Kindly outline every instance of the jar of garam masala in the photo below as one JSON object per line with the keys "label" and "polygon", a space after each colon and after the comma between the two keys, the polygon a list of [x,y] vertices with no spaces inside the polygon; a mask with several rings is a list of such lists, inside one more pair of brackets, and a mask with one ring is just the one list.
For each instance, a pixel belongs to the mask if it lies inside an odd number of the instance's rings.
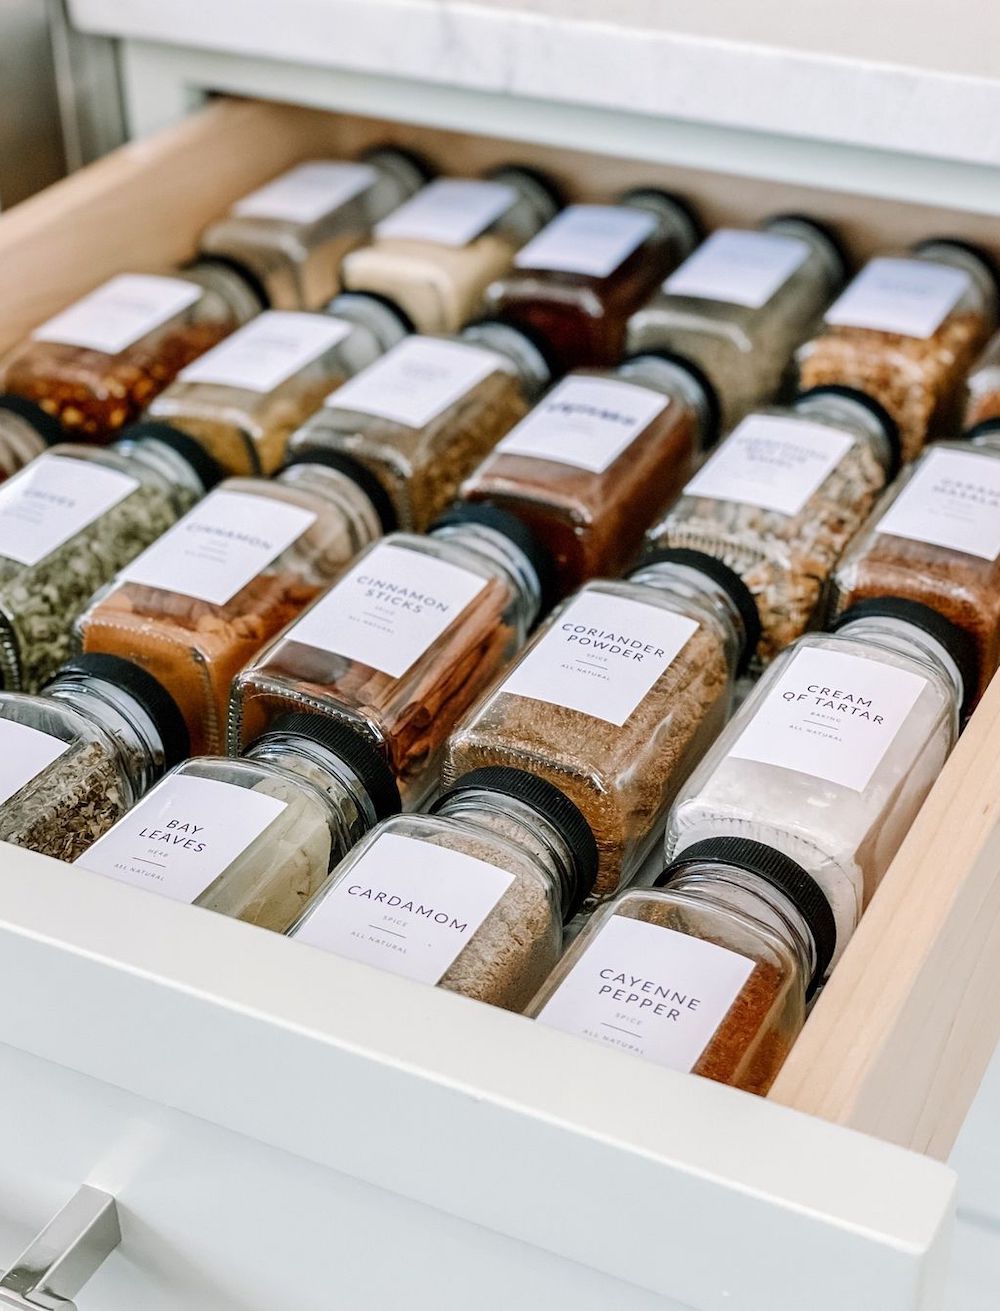
{"label": "jar of garam masala", "polygon": [[183,718],[167,692],[153,677],[127,661],[109,656],[84,656],[62,667],[40,695],[0,691],[0,840],[71,862],[119,819],[164,772],[187,755],[188,741]]}
{"label": "jar of garam masala", "polygon": [[714,393],[701,371],[684,361],[652,354],[630,358],[611,372],[576,372],[557,385],[506,435],[460,488],[463,500],[485,500],[509,510],[531,526],[552,555],[560,592],[563,596],[594,576],[617,576],[634,559],[646,528],[673,498],[694,469],[699,455],[717,439],[718,411]]}
{"label": "jar of garam masala", "polygon": [[949,436],[957,429],[964,397],[962,391],[965,375],[998,319],[998,276],[988,255],[976,248],[952,239],[931,238],[898,256],[875,258],[866,265],[826,313],[822,330],[797,353],[802,388],[833,383],[859,388],[876,398],[899,424],[904,461],[914,459],[929,436]]}
{"label": "jar of garam masala", "polygon": [[611,367],[623,354],[627,318],[649,298],[658,284],[694,249],[701,236],[700,221],[683,199],[651,187],[628,190],[610,204],[573,204],[564,209],[515,256],[513,268],[486,288],[487,311],[515,323],[524,323],[546,338],[563,372],[580,367]]}
{"label": "jar of garam masala", "polygon": [[577,808],[550,783],[517,769],[482,769],[464,777],[435,802],[429,815],[398,815],[383,822],[348,855],[290,932],[295,940],[506,1009],[521,1011],[559,960],[564,926],[585,900],[597,866],[595,842]]}
{"label": "jar of garam masala", "polygon": [[446,782],[476,768],[505,765],[529,771],[556,785],[580,809],[596,839],[600,862],[592,894],[605,900],[633,877],[659,836],[673,795],[727,721],[735,678],[756,646],[759,628],[752,596],[738,577],[718,560],[694,551],[669,551],[650,555],[626,580],[591,582],[555,612],[508,675],[470,713],[448,741],[444,775]]}
{"label": "jar of garam masala", "polygon": [[782,215],[764,221],[757,230],[723,229],[716,231],[665,281],[650,301],[630,317],[625,340],[630,353],[665,350],[687,357],[703,370],[719,395],[723,431],[727,431],[754,407],[775,398],[787,377],[794,352],[844,281],[845,262],[835,235],[828,228],[800,215]]}
{"label": "jar of garam masala", "polygon": [[745,417],[693,477],[648,538],[651,547],[691,547],[718,557],[739,573],[756,598],[762,630],[756,661],[765,663],[813,624],[822,608],[830,575],[845,546],[860,528],[881,490],[900,467],[898,428],[881,406],[863,393],[831,386],[804,393],[791,406],[765,408]]}
{"label": "jar of garam masala", "polygon": [[203,260],[166,276],[128,273],[116,276],[40,326],[0,362],[1,389],[30,399],[61,422],[70,435],[104,442],[134,420],[186,366],[260,311],[263,302],[255,288],[230,267],[216,260]]}
{"label": "jar of garam masala", "polygon": [[[421,532],[452,503],[462,480],[525,413],[552,377],[552,367],[543,346],[529,333],[494,320],[482,320],[453,338],[409,337],[335,392],[292,438],[288,447],[293,454],[315,449],[344,452],[370,468],[390,496],[401,527]],[[358,304],[365,301],[370,314],[391,313],[372,298],[349,294],[337,298],[331,310],[338,312],[342,302],[350,301],[352,312],[365,313]]]}
{"label": "jar of garam masala", "polygon": [[224,750],[230,688],[236,673],[311,602],[361,550],[392,526],[391,509],[378,484],[361,467],[333,454],[290,463],[274,480],[230,478],[121,573],[92,603],[78,623],[78,638],[83,650],[122,655],[148,669],[169,689],[186,718],[194,753]]}
{"label": "jar of garam masala", "polygon": [[23,468],[52,445],[65,440],[66,435],[61,425],[36,404],[14,394],[0,394],[0,481],[5,480]]}
{"label": "jar of garam masala", "polygon": [[967,401],[965,415],[965,424],[968,429],[989,419],[1000,418],[1000,333],[996,333],[991,339],[971,370],[967,382]]}
{"label": "jar of garam masala", "polygon": [[547,593],[547,557],[526,527],[494,506],[467,506],[451,511],[425,536],[397,532],[367,550],[327,593],[240,674],[232,689],[230,751],[257,737],[279,713],[309,709],[346,722],[376,742],[395,772],[406,804],[412,808],[435,784],[441,750],[456,722],[523,644]]}
{"label": "jar of garam masala", "polygon": [[762,843],[735,838],[709,838],[691,846],[662,873],[654,888],[629,890],[594,914],[527,1011],[540,1022],[678,1071],[691,1072],[753,1093],[766,1094],[804,1023],[806,1004],[828,968],[836,934],[831,908],[818,882],[785,854]]}
{"label": "jar of garam masala", "polygon": [[436,179],[376,226],[372,243],[347,253],[342,263],[341,278],[344,289],[378,293],[403,309],[420,333],[453,333],[480,311],[486,286],[508,269],[517,251],[552,218],[562,203],[552,181],[531,169],[507,165],[492,171],[483,179]]}
{"label": "jar of garam masala", "polygon": [[109,831],[75,860],[77,865],[128,884],[279,932],[287,930],[327,879],[330,870],[377,821],[400,810],[400,799],[391,772],[372,744],[346,726],[313,714],[288,715],[237,758],[199,757],[178,765]]}
{"label": "jar of garam masala", "polygon": [[959,713],[975,685],[974,659],[967,636],[932,609],[900,598],[881,598],[860,603],[841,616],[834,632],[804,635],[776,658],[684,787],[670,813],[665,841],[668,860],[706,837],[742,837],[772,845],[800,864],[825,891],[838,927],[834,960],[838,959],[958,737]]}

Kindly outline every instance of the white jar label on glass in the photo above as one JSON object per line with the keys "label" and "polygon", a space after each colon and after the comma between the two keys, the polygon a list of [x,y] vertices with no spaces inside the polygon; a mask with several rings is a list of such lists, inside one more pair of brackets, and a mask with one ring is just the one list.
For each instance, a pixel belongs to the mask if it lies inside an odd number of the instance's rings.
{"label": "white jar label on glass", "polygon": [[517,253],[515,267],[566,272],[601,278],[610,275],[655,231],[657,224],[655,216],[643,210],[622,206],[580,204],[567,207],[524,247]]}
{"label": "white jar label on glass", "polygon": [[374,168],[366,164],[313,161],[299,165],[246,196],[234,205],[232,213],[244,217],[269,219],[303,224],[315,222],[329,214],[375,184],[379,176]]}
{"label": "white jar label on glass", "polygon": [[381,417],[410,428],[421,429],[464,396],[488,376],[504,368],[504,363],[494,352],[466,344],[417,336],[405,339],[334,392],[324,403],[331,408]]}
{"label": "white jar label on glass", "polygon": [[874,330],[923,339],[933,335],[958,302],[971,288],[971,278],[965,271],[923,260],[884,257],[871,260],[827,311],[825,318],[826,324]]}
{"label": "white jar label on glass", "polygon": [[924,542],[994,561],[1000,554],[1000,460],[996,456],[933,447],[922,459],[912,476],[877,525],[877,532]]}
{"label": "white jar label on glass", "polygon": [[833,783],[859,793],[865,790],[928,682],[918,674],[894,665],[840,651],[806,647],[793,655],[730,750],[730,757],[773,765]]}
{"label": "white jar label on glass", "polygon": [[503,692],[569,708],[617,726],[623,725],[699,627],[694,620],[661,607],[586,589],[557,617],[553,625],[528,652],[500,687]]}
{"label": "white jar label on glass", "polygon": [[272,391],[331,349],[353,331],[350,324],[330,316],[288,311],[268,311],[261,314],[183,370],[178,376],[182,383],[218,385],[264,393]]}
{"label": "white jar label on glass", "polygon": [[203,288],[196,283],[162,276],[125,274],[113,278],[37,328],[32,335],[34,339],[76,346],[116,355],[187,309],[203,295]]}
{"label": "white jar label on glass", "polygon": [[763,307],[808,258],[811,248],[803,239],[766,232],[723,229],[712,234],[663,284],[665,291],[673,295],[686,296],[755,308]]}
{"label": "white jar label on glass", "polygon": [[218,490],[194,507],[185,517],[124,568],[119,579],[198,599],[214,605],[225,605],[314,524],[317,516],[311,511],[264,496]]}
{"label": "white jar label on glass", "polygon": [[782,416],[752,415],[743,420],[683,489],[686,496],[701,497],[754,506],[789,516],[797,515],[853,445],[850,436],[827,426],[802,419]]}
{"label": "white jar label on glass", "polygon": [[428,184],[409,200],[376,225],[375,232],[379,238],[426,241],[442,245],[461,247],[475,239],[518,201],[518,192],[511,186],[500,182],[462,179],[440,179]]}
{"label": "white jar label on glass", "polygon": [[69,744],[63,740],[16,721],[0,718],[0,805],[7,801],[69,749]]}
{"label": "white jar label on glass", "polygon": [[692,1071],[753,971],[754,961],[724,947],[644,921],[613,914],[597,933],[536,1018],[543,1024],[591,1039],[679,1071]]}
{"label": "white jar label on glass", "polygon": [[487,584],[484,577],[425,553],[389,544],[377,545],[286,633],[287,639],[324,650],[395,677],[403,675],[456,620]]}
{"label": "white jar label on glass", "polygon": [[425,983],[437,985],[513,882],[514,876],[507,871],[461,852],[398,834],[380,834],[323,899],[312,914],[291,934],[296,940]]}
{"label": "white jar label on glass", "polygon": [[505,453],[561,463],[597,474],[603,473],[668,405],[668,399],[659,393],[621,381],[591,377],[571,377],[560,383],[499,443],[498,450]]}
{"label": "white jar label on glass", "polygon": [[287,807],[284,801],[244,787],[189,775],[169,776],[73,863],[95,872],[185,903],[193,902],[244,852]]}
{"label": "white jar label on glass", "polygon": [[0,556],[28,565],[34,565],[60,547],[139,487],[137,479],[91,460],[68,458],[46,454],[39,457],[0,489]]}

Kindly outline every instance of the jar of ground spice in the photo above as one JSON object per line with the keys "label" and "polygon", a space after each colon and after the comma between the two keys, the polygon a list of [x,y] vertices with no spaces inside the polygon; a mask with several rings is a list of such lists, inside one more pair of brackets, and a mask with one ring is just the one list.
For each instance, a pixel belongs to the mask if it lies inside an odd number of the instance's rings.
{"label": "jar of ground spice", "polygon": [[692,474],[699,455],[717,436],[718,413],[713,391],[699,370],[681,360],[647,354],[629,359],[612,372],[577,372],[561,382],[506,436],[464,484],[460,494],[467,501],[486,500],[510,510],[533,528],[553,557],[560,594],[565,595],[593,576],[616,576],[635,558],[645,529]]}
{"label": "jar of ground spice", "polygon": [[789,407],[763,409],[746,417],[687,484],[681,496],[649,534],[651,547],[675,546],[697,548],[723,560],[739,573],[756,598],[762,629],[756,661],[764,664],[812,624],[821,608],[831,571],[847,543],[858,531],[881,490],[898,469],[900,454],[897,427],[882,407],[861,392],[827,386],[802,395]]}
{"label": "jar of ground spice", "polygon": [[[462,480],[527,411],[529,404],[551,380],[551,365],[532,335],[494,320],[482,320],[452,339],[417,336],[408,338],[330,396],[321,409],[292,436],[289,449],[294,453],[318,449],[344,452],[364,464],[379,479],[392,501],[401,526],[420,532],[452,503]],[[371,315],[390,312],[369,297],[339,296],[331,308],[337,313],[342,301],[350,301],[353,313],[363,313],[358,304],[367,300]]]}
{"label": "jar of ground spice", "polygon": [[6,480],[44,452],[48,446],[64,440],[66,434],[59,423],[33,402],[11,394],[0,394],[0,481]]}
{"label": "jar of ground spice", "polygon": [[453,333],[481,311],[486,286],[509,268],[517,251],[553,217],[562,202],[551,180],[531,169],[504,165],[479,180],[445,178],[431,182],[376,226],[372,243],[347,253],[340,269],[344,289],[371,292],[384,296],[405,312],[420,333]]}
{"label": "jar of ground spice", "polygon": [[215,260],[203,260],[168,276],[123,274],[113,278],[36,329],[30,338],[14,348],[0,363],[2,389],[37,403],[45,412],[57,418],[70,435],[102,442],[136,419],[182,369],[260,311],[262,303],[257,291],[232,268]]}
{"label": "jar of ground spice", "polygon": [[269,304],[276,309],[315,309],[338,290],[342,256],[368,238],[374,225],[417,191],[429,178],[429,168],[421,158],[397,148],[378,148],[354,162],[311,160],[297,165],[236,202],[228,213],[203,232],[199,246],[206,254],[223,257],[253,276],[265,288]]}
{"label": "jar of ground spice", "polygon": [[556,964],[562,946],[563,926],[585,899],[597,866],[593,837],[576,807],[559,791],[543,780],[516,769],[483,769],[465,777],[437,800],[430,815],[402,815],[386,820],[355,848],[307,909],[290,935],[298,941],[507,1009],[521,1011]]}
{"label": "jar of ground spice", "polygon": [[666,350],[688,358],[703,370],[719,396],[725,432],[755,407],[774,398],[786,380],[794,350],[802,342],[842,283],[846,269],[837,239],[828,228],[802,216],[784,215],[765,220],[758,230],[722,229],[712,234],[664,283],[648,303],[634,312],[627,325],[626,344],[630,352]]}
{"label": "jar of ground spice", "polygon": [[970,372],[967,385],[968,393],[965,420],[966,426],[971,427],[990,419],[1000,419],[1000,332],[992,337]]}
{"label": "jar of ground spice", "polygon": [[127,657],[150,671],[168,688],[185,715],[195,753],[224,750],[230,688],[236,673],[279,631],[299,614],[359,551],[392,525],[391,509],[379,486],[364,469],[334,454],[292,462],[273,480],[230,478],[98,594],[79,621],[78,638],[85,652],[109,652]]}
{"label": "jar of ground spice", "polygon": [[758,1094],[766,1094],[804,1023],[807,1001],[829,965],[835,937],[833,914],[823,891],[809,874],[783,853],[756,841],[715,837],[692,846],[662,874],[655,889],[626,891],[592,917],[528,1010],[540,1022],[673,1069],[693,1073]]}
{"label": "jar of ground spice", "polygon": [[62,667],[40,695],[0,691],[0,840],[70,862],[110,828],[166,770],[185,757],[189,747],[183,719],[166,690],[146,672],[124,660],[108,656],[85,656]]}
{"label": "jar of ground spice", "polygon": [[600,862],[593,892],[597,899],[608,898],[633,877],[661,832],[670,801],[694,764],[722,729],[730,710],[734,677],[756,646],[759,630],[753,599],[740,579],[720,561],[690,550],[651,554],[625,581],[592,582],[557,610],[507,677],[470,714],[449,740],[444,773],[446,782],[478,767],[507,765],[531,771],[561,789],[583,813],[596,839]]}
{"label": "jar of ground spice", "polygon": [[515,255],[513,268],[490,285],[486,293],[487,310],[515,323],[523,323],[545,337],[562,371],[580,367],[611,367],[623,354],[626,320],[646,301],[660,282],[693,250],[701,235],[700,221],[681,198],[653,188],[637,188],[623,194],[612,204],[571,204]]}
{"label": "jar of ground spice", "polygon": [[997,321],[998,276],[987,254],[960,241],[932,238],[897,257],[871,259],[827,312],[821,332],[799,350],[798,362],[803,389],[833,383],[862,389],[880,402],[899,425],[904,460],[914,459],[929,436],[948,436],[957,431],[963,400],[963,385],[968,370]]}
{"label": "jar of ground spice", "polygon": [[441,751],[455,723],[521,647],[546,595],[547,559],[528,529],[507,513],[490,506],[466,506],[446,515],[425,537],[397,532],[369,549],[316,604],[245,669],[234,682],[230,726],[230,751],[261,734],[278,714],[291,710],[313,710],[347,722],[376,742],[393,768],[407,805],[412,808],[435,784]]}

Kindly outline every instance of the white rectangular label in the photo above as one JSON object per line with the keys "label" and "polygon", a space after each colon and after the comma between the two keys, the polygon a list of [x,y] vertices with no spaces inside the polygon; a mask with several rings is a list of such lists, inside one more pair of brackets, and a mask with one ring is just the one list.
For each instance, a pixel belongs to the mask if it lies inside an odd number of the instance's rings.
{"label": "white rectangular label", "polygon": [[70,744],[58,738],[26,725],[7,719],[0,718],[0,804],[5,803],[28,783],[43,771],[68,750]]}
{"label": "white rectangular label", "polygon": [[241,199],[233,207],[232,214],[244,217],[260,218],[306,224],[314,222],[330,214],[362,192],[374,185],[378,177],[376,170],[367,164],[318,161],[311,161],[297,166]]}
{"label": "white rectangular label", "polygon": [[468,393],[485,378],[503,368],[503,363],[493,352],[462,343],[416,336],[405,339],[334,392],[325,403],[335,410],[374,415],[414,429],[422,428]]}
{"label": "white rectangular label", "polygon": [[515,258],[515,267],[566,272],[601,278],[614,272],[657,228],[655,215],[642,210],[623,206],[580,204],[567,207],[521,250]]}
{"label": "white rectangular label", "polygon": [[422,188],[418,193],[376,225],[375,232],[379,238],[426,241],[459,248],[474,240],[518,201],[518,192],[511,186],[500,182],[462,179],[438,179]]}
{"label": "white rectangular label", "polygon": [[317,520],[314,512],[264,496],[218,490],[194,507],[188,514],[128,565],[118,576],[122,580],[198,599],[216,605],[225,605],[308,529]]}
{"label": "white rectangular label", "polygon": [[183,370],[178,376],[182,382],[219,385],[265,393],[271,392],[345,338],[352,330],[351,324],[330,316],[298,312],[268,311],[261,314]]}
{"label": "white rectangular label", "polygon": [[565,464],[597,474],[603,473],[668,405],[668,398],[642,387],[611,379],[581,376],[568,378],[555,387],[499,444],[498,451]]}
{"label": "white rectangular label", "polygon": [[395,677],[402,676],[447,629],[487,584],[485,578],[425,553],[389,544],[376,545],[286,633],[286,639],[328,651]]}
{"label": "white rectangular label", "polygon": [[169,775],[74,863],[95,872],[185,903],[192,903],[243,853],[286,808],[285,801],[244,787],[189,775]]}
{"label": "white rectangular label", "polygon": [[755,506],[789,516],[797,515],[852,446],[851,436],[825,425],[801,419],[774,415],[751,415],[742,421],[683,489],[686,496],[702,497]]}
{"label": "white rectangular label", "polygon": [[28,565],[34,565],[53,552],[134,491],[140,485],[137,479],[93,461],[43,454],[0,488],[0,556]]}
{"label": "white rectangular label", "polygon": [[657,606],[597,591],[584,590],[557,616],[551,626],[528,651],[501,686],[503,692],[565,707],[619,726],[623,725],[698,628],[696,621]]}
{"label": "white rectangular label", "polygon": [[712,234],[663,284],[669,294],[712,300],[754,308],[763,307],[807,259],[811,249],[803,239],[766,232],[723,229]]}
{"label": "white rectangular label", "polygon": [[994,561],[1000,554],[1000,459],[993,455],[933,447],[923,458],[908,482],[877,525],[877,532],[924,542]]}
{"label": "white rectangular label", "polygon": [[825,318],[827,324],[873,330],[924,339],[933,335],[971,285],[971,280],[966,271],[921,260],[882,257],[871,260],[827,311]]}
{"label": "white rectangular label", "polygon": [[119,353],[192,305],[204,294],[199,284],[179,279],[152,275],[123,274],[113,278],[37,328],[32,335],[35,339],[77,346],[113,355]]}
{"label": "white rectangular label", "polygon": [[730,950],[677,931],[621,915],[612,915],[593,939],[536,1018],[545,1025],[597,1041],[675,1070],[692,1071],[754,970],[754,961]]}
{"label": "white rectangular label", "polygon": [[431,985],[439,982],[513,882],[514,875],[477,858],[434,844],[392,833],[382,833],[367,847],[313,911],[291,934],[296,940]]}
{"label": "white rectangular label", "polygon": [[925,686],[927,681],[914,672],[853,654],[809,647],[799,650],[781,672],[728,754],[732,757],[768,764],[827,781],[860,793],[865,790]]}

